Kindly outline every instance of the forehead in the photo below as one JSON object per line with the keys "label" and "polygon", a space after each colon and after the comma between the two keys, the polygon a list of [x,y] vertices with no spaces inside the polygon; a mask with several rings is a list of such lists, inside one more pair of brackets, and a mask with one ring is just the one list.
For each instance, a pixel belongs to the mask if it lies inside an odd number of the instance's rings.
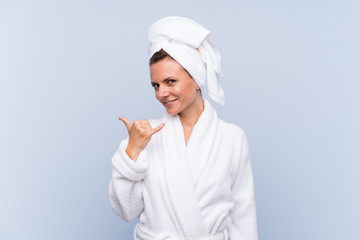
{"label": "forehead", "polygon": [[174,60],[169,58],[165,58],[156,63],[155,63],[150,66],[150,70],[151,80],[154,81],[161,81],[167,78],[172,77],[178,77],[182,76],[186,72],[180,64]]}

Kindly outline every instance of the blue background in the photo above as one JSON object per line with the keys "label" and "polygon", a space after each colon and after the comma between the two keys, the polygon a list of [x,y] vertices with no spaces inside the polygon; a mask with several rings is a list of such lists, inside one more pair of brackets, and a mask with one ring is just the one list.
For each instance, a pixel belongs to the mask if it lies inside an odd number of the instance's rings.
{"label": "blue background", "polygon": [[360,150],[360,2],[344,0],[305,0],[177,1],[99,1],[72,0],[56,1],[34,0],[0,0],[0,240],[131,239],[134,223],[126,223],[111,211],[107,194],[107,185],[111,175],[111,158],[121,140],[127,136],[126,129],[117,117],[123,115],[132,120],[143,118],[159,118],[165,110],[156,100],[150,84],[146,43],[146,30],[157,19],[171,15],[178,15],[192,18],[210,29],[222,52],[224,78],[222,82],[226,95],[227,106],[214,104],[221,118],[241,126],[247,134],[251,149],[256,189],[259,235],[262,240],[358,240],[360,216],[359,170]]}

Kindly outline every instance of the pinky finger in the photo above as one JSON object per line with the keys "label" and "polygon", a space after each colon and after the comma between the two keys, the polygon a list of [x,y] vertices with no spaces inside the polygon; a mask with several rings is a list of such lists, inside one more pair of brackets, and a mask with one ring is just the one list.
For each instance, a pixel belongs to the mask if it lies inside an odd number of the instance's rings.
{"label": "pinky finger", "polygon": [[165,125],[165,123],[161,123],[160,125],[153,129],[152,135],[160,131]]}

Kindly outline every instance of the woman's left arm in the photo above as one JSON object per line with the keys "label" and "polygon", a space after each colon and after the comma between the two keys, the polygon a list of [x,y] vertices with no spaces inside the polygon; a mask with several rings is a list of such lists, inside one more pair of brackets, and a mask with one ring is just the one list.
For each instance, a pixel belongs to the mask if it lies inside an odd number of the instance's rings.
{"label": "woman's left arm", "polygon": [[256,209],[253,177],[248,144],[245,134],[242,142],[240,163],[235,180],[232,186],[232,192],[234,200],[234,205],[230,213],[233,225],[229,232],[230,239],[257,240],[258,238],[257,230]]}

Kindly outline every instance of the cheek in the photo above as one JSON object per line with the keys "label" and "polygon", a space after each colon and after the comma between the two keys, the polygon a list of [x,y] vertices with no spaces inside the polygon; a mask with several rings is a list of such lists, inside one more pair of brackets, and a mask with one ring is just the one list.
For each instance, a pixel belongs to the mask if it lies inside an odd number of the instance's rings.
{"label": "cheek", "polygon": [[196,87],[197,87],[194,83],[190,82],[184,89],[184,92],[186,92],[186,95],[190,97],[190,96],[195,97],[196,95]]}
{"label": "cheek", "polygon": [[177,87],[173,87],[171,93],[178,96],[179,95],[183,95],[184,93],[185,88],[182,86],[175,86]]}

